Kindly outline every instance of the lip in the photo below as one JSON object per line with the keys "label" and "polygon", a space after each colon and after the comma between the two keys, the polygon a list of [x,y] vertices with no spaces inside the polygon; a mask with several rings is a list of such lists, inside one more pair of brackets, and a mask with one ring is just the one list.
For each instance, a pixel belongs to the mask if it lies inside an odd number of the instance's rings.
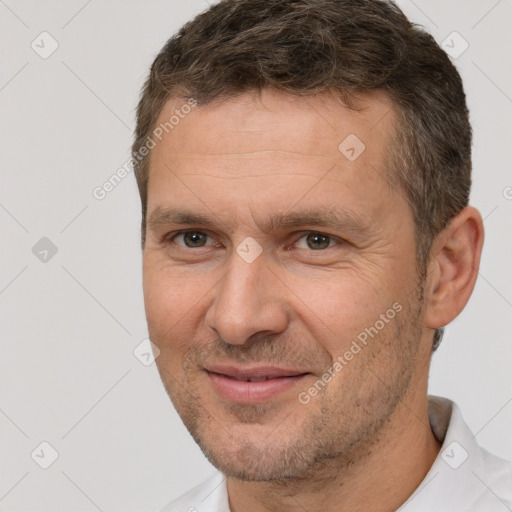
{"label": "lip", "polygon": [[[249,404],[262,403],[267,401],[288,390],[307,376],[310,372],[267,366],[257,366],[243,368],[227,365],[210,365],[205,369],[214,389],[223,397],[232,402]],[[260,381],[252,382],[247,379],[266,379]]]}

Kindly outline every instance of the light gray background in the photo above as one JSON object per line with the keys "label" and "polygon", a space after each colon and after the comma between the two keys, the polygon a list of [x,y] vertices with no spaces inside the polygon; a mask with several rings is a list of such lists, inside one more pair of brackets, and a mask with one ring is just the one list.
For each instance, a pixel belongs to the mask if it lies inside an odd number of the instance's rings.
{"label": "light gray background", "polygon": [[[155,366],[144,366],[132,352],[147,335],[141,290],[140,207],[134,178],[131,174],[101,202],[91,193],[127,161],[134,123],[134,111],[141,86],[151,62],[165,41],[186,21],[207,7],[206,0],[171,1],[56,1],[0,0],[0,132],[2,180],[0,190],[0,312],[1,316],[0,397],[0,511],[154,511],[207,476],[212,470],[182,425],[161,385]],[[451,325],[433,362],[430,391],[456,400],[481,445],[512,460],[511,312],[512,202],[511,150],[512,76],[511,0],[405,1],[398,2],[413,20],[425,26],[440,42],[456,30],[470,45],[456,61],[465,81],[475,134],[473,203],[485,216],[486,239],[479,281],[465,312]],[[42,31],[48,31],[60,46],[48,59],[42,59],[30,46]],[[45,471],[30,456],[43,440],[49,442],[60,455]],[[43,264],[31,250],[42,237],[48,237],[58,248],[57,254]]]}

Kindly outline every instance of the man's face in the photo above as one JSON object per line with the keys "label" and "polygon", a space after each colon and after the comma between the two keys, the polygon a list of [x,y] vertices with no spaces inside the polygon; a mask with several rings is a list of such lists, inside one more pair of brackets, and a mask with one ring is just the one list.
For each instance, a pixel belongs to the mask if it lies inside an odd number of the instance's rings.
{"label": "man's face", "polygon": [[[144,293],[150,338],[161,351],[156,362],[164,384],[182,420],[213,464],[230,476],[252,480],[302,477],[331,458],[349,464],[367,452],[399,409],[400,400],[419,387],[416,376],[424,362],[421,340],[423,331],[421,304],[418,299],[413,216],[405,198],[386,183],[386,160],[394,118],[390,103],[382,94],[361,95],[362,111],[349,110],[334,98],[327,95],[304,98],[264,90],[261,96],[249,92],[229,100],[191,109],[152,151],[148,191],[147,236],[144,257]],[[173,99],[166,106],[158,122],[165,122],[186,102]]]}

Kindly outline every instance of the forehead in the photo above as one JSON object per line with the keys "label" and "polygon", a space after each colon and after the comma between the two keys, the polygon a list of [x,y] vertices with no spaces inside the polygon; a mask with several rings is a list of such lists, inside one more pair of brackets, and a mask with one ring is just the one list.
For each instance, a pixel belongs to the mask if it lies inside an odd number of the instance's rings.
{"label": "forehead", "polygon": [[159,207],[193,202],[196,209],[206,210],[221,205],[234,216],[245,209],[254,215],[254,204],[262,213],[290,209],[298,200],[304,207],[316,207],[318,202],[340,202],[352,210],[364,210],[376,217],[395,200],[385,179],[387,158],[395,117],[392,103],[382,92],[360,94],[356,102],[357,110],[350,109],[332,94],[303,97],[267,90],[260,93],[250,91],[224,101],[217,100],[205,106],[185,107],[187,100],[175,98],[168,101],[159,118],[157,125],[167,127],[151,153],[148,189],[148,213]]}
{"label": "forehead", "polygon": [[314,96],[297,96],[265,89],[260,92],[252,91],[224,100],[216,100],[204,106],[197,106],[190,109],[184,107],[188,102],[180,98],[171,98],[164,107],[156,124],[163,125],[172,118],[173,123],[163,134],[163,145],[175,154],[212,156],[242,155],[266,151],[283,152],[298,156],[340,157],[339,145],[350,135],[355,135],[365,146],[366,159],[377,156],[387,143],[394,121],[393,104],[384,93],[378,91],[359,94],[355,101],[356,110],[348,108],[341,100],[339,95],[325,93]]}

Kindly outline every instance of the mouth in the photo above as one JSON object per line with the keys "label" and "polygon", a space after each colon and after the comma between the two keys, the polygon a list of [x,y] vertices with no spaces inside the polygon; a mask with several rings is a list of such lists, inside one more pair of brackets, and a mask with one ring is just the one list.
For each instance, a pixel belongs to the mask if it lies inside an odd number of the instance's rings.
{"label": "mouth", "polygon": [[266,402],[290,389],[305,378],[310,372],[266,366],[241,367],[221,365],[210,365],[205,369],[214,390],[225,399],[236,403],[253,404]]}

